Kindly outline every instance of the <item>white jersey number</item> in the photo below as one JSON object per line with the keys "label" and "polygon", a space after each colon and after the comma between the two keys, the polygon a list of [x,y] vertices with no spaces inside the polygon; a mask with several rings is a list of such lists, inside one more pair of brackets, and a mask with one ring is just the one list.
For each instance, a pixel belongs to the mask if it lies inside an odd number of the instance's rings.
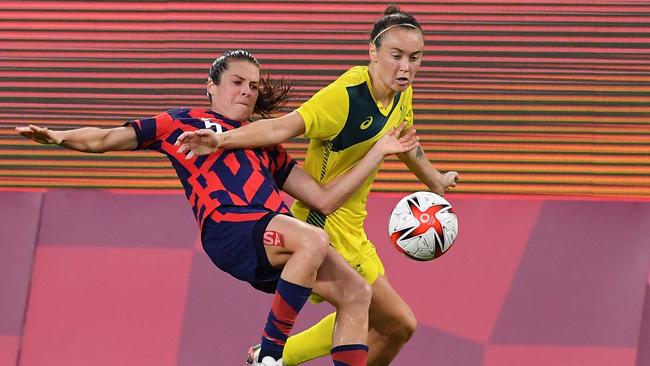
{"label": "white jersey number", "polygon": [[223,133],[223,129],[221,125],[217,123],[211,121],[210,119],[206,118],[201,118],[205,125],[205,128],[210,129],[214,126],[214,130],[218,133]]}

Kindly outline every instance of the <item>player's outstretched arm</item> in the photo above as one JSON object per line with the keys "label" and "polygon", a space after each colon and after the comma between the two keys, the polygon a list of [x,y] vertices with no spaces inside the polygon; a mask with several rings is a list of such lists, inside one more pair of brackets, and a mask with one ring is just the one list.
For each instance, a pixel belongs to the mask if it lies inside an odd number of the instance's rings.
{"label": "player's outstretched arm", "polygon": [[445,191],[450,187],[456,187],[456,182],[459,178],[459,174],[453,170],[442,174],[434,167],[426,156],[420,145],[417,148],[397,155],[400,160],[407,165],[410,171],[414,173],[419,180],[426,185],[433,192],[440,195],[444,195]]}
{"label": "player's outstretched arm", "polygon": [[53,144],[77,151],[92,153],[102,153],[108,151],[131,150],[137,147],[137,139],[135,131],[132,127],[125,126],[109,129],[105,129],[93,127],[87,127],[69,130],[59,131],[54,131],[47,128],[34,125],[15,127],[17,133],[38,143],[45,144]]}
{"label": "player's outstretched arm", "polygon": [[385,156],[402,153],[412,150],[419,146],[419,139],[416,135],[414,129],[409,130],[404,136],[400,137],[404,124],[386,134],[378,140],[363,158],[347,172],[341,176],[323,185],[319,183],[305,171],[297,166],[293,168],[283,187],[285,191],[302,202],[324,214],[329,214],[343,205],[360,187],[383,160]]}
{"label": "player's outstretched arm", "polygon": [[186,131],[179,136],[175,144],[178,148],[177,153],[186,153],[186,158],[189,159],[199,155],[207,155],[219,149],[230,150],[228,149],[251,148],[278,145],[294,137],[302,135],[305,131],[304,119],[295,111],[277,118],[260,120],[246,125],[242,127],[222,133],[217,133],[209,129],[204,129],[192,131]]}

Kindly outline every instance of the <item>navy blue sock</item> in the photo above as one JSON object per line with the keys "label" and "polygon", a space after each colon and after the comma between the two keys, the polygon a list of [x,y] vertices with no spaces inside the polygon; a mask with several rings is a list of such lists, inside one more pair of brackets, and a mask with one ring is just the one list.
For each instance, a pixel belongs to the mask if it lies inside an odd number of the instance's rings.
{"label": "navy blue sock", "polygon": [[285,344],[295,322],[297,315],[300,311],[311,293],[312,289],[291,283],[280,278],[277,285],[274,299],[267,320],[261,342],[261,348],[259,357],[260,361],[264,356],[272,356],[277,360],[281,358]]}

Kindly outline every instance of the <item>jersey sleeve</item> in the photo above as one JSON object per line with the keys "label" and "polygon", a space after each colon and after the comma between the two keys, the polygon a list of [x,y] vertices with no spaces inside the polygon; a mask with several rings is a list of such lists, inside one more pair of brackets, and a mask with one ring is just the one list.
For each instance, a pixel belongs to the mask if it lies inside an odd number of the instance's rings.
{"label": "jersey sleeve", "polygon": [[335,81],[318,92],[296,110],[301,116],[305,123],[305,132],[304,136],[310,139],[325,140],[329,140],[335,137],[343,127],[346,121],[349,105],[348,93],[344,85]]}
{"label": "jersey sleeve", "polygon": [[133,120],[125,123],[124,125],[133,127],[135,130],[137,138],[137,145],[136,150],[149,149],[156,145],[161,141],[165,140],[173,130],[173,119],[166,111],[154,117]]}
{"label": "jersey sleeve", "polygon": [[270,158],[270,169],[274,180],[279,188],[283,188],[282,187],[292,169],[296,165],[296,161],[291,157],[281,145],[277,145],[266,148]]}

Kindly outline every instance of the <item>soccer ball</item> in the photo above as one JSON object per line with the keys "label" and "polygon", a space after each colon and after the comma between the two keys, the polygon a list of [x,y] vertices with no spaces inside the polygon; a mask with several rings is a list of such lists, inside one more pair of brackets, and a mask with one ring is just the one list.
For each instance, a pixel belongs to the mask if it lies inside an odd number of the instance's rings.
{"label": "soccer ball", "polygon": [[431,192],[415,192],[404,197],[395,206],[390,216],[388,229],[391,242],[397,250],[415,260],[426,261],[437,258],[446,252],[452,245],[456,239],[458,232],[458,221],[451,204],[444,198]]}

